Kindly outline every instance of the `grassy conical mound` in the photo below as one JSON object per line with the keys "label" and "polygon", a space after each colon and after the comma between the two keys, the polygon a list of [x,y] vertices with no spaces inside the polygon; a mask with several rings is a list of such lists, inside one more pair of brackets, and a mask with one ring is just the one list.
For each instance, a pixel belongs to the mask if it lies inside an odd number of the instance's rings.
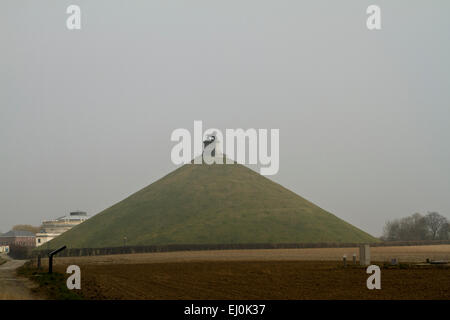
{"label": "grassy conical mound", "polygon": [[44,245],[43,248],[53,248],[63,245],[74,248],[123,246],[123,237],[127,237],[127,245],[182,244],[281,243],[310,242],[374,242],[375,238],[272,181],[240,164],[206,165],[187,164],[181,167],[159,180],[139,191]]}

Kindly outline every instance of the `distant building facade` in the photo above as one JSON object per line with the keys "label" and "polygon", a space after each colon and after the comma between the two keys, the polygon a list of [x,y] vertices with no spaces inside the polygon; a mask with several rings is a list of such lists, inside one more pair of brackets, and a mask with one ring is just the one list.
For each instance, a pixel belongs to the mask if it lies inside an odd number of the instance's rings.
{"label": "distant building facade", "polygon": [[0,245],[0,253],[7,253],[5,254],[9,253],[9,246],[7,245]]}
{"label": "distant building facade", "polygon": [[36,237],[34,233],[27,231],[12,230],[4,234],[0,235],[0,246],[5,247],[13,246],[34,247],[35,247],[36,243]]}
{"label": "distant building facade", "polygon": [[66,216],[60,217],[56,219],[52,220],[43,221],[40,232],[36,234],[35,244],[37,247],[53,239],[77,225],[83,222],[89,218],[86,212],[79,211],[75,211]]}

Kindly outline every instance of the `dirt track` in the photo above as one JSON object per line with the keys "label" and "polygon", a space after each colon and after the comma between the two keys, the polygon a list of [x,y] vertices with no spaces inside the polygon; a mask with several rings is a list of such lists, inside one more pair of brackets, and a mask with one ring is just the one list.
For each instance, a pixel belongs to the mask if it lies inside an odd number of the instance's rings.
{"label": "dirt track", "polygon": [[3,255],[2,257],[3,259],[8,260],[5,264],[0,265],[0,300],[35,300],[40,298],[33,294],[32,294],[31,290],[35,285],[29,280],[25,278],[19,277],[16,274],[16,269],[23,265],[26,262],[23,260],[11,260]]}

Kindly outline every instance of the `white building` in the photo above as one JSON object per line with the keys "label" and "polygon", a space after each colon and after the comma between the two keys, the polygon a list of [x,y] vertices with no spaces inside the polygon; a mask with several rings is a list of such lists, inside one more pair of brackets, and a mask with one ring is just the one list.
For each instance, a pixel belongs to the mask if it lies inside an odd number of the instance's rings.
{"label": "white building", "polygon": [[43,221],[40,232],[36,234],[36,246],[39,246],[53,239],[63,233],[69,230],[75,226],[83,222],[89,218],[86,212],[77,211],[75,212],[71,212],[68,216],[64,216],[53,220]]}
{"label": "white building", "polygon": [[9,253],[9,246],[7,245],[0,245],[0,253],[7,253],[5,254]]}

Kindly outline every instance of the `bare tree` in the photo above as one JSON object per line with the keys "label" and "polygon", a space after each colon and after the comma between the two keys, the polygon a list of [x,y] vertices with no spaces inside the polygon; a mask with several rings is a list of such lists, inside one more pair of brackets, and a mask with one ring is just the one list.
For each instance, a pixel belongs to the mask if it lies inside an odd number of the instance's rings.
{"label": "bare tree", "polygon": [[448,222],[442,226],[439,232],[439,236],[438,234],[439,239],[444,240],[449,240],[450,238],[450,223]]}
{"label": "bare tree", "polygon": [[37,233],[40,231],[40,227],[36,227],[31,225],[16,225],[14,226],[13,226],[12,230],[21,231],[28,231],[36,234]]}
{"label": "bare tree", "polygon": [[399,240],[399,234],[400,224],[399,220],[396,220],[392,221],[387,221],[384,227],[382,239],[386,241],[392,241]]}
{"label": "bare tree", "polygon": [[441,228],[446,227],[444,226],[448,223],[446,218],[436,212],[428,212],[428,213],[425,217],[425,219],[426,223],[431,235],[431,238],[434,240],[438,238]]}
{"label": "bare tree", "polygon": [[427,239],[427,228],[424,217],[420,213],[416,213],[411,216],[402,218],[387,222],[384,229],[383,237],[385,240],[394,241],[422,240]]}
{"label": "bare tree", "polygon": [[387,222],[384,228],[383,235],[383,240],[394,241],[402,241],[419,240],[434,239],[432,240],[441,239],[450,239],[450,226],[446,218],[435,212],[429,212],[426,216],[416,213],[408,217],[406,217]]}

